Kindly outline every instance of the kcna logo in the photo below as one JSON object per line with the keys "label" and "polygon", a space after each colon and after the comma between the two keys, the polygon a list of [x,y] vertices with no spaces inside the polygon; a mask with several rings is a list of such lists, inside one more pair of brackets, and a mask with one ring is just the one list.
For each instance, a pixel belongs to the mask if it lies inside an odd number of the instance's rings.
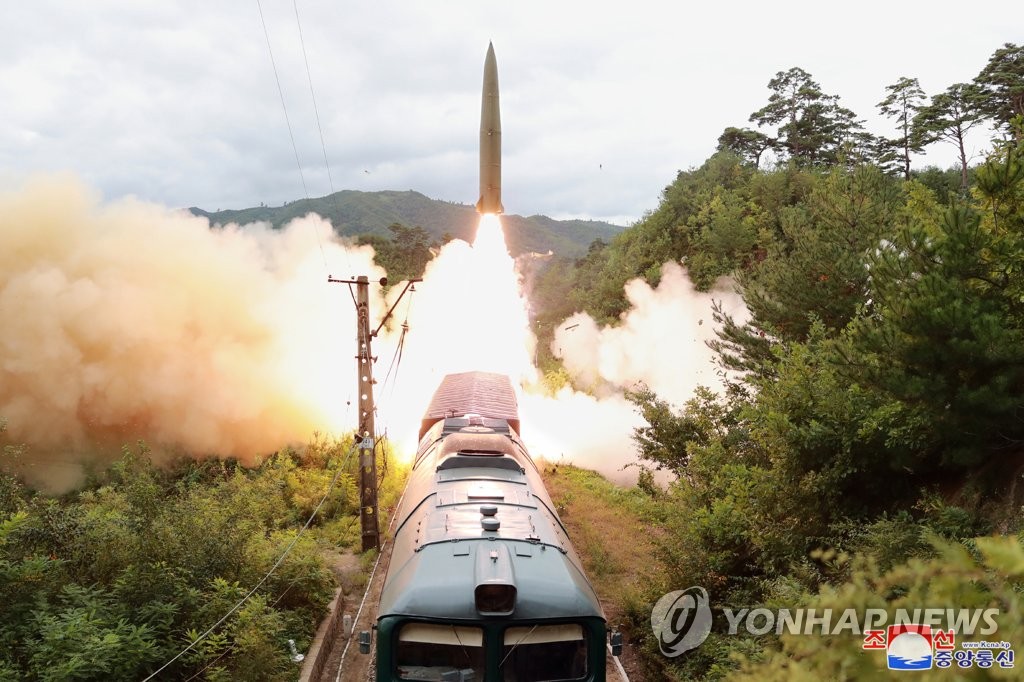
{"label": "kcna logo", "polygon": [[712,624],[712,616],[707,592],[701,587],[695,586],[665,594],[652,609],[651,620],[653,631],[658,640],[661,653],[667,657],[675,657],[698,646],[704,642],[711,630]]}

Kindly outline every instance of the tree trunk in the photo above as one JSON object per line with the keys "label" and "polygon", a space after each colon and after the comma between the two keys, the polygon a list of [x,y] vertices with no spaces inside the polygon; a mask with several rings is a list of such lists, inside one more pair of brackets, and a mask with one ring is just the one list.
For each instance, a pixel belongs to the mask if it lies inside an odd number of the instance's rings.
{"label": "tree trunk", "polygon": [[904,170],[905,180],[908,181],[911,179],[910,168],[910,136],[908,120],[909,120],[906,110],[904,108],[903,127],[904,136],[903,140],[904,160]]}
{"label": "tree trunk", "polygon": [[968,180],[967,161],[964,143],[964,133],[958,128],[957,133],[961,164],[961,191],[966,191],[968,187]]}

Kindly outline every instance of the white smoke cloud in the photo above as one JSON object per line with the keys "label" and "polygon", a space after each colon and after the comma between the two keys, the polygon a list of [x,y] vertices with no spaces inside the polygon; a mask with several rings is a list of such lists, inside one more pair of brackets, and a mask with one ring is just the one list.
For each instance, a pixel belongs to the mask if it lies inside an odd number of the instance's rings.
{"label": "white smoke cloud", "polygon": [[618,325],[601,327],[586,313],[577,313],[557,327],[551,351],[561,359],[576,383],[602,396],[618,394],[643,382],[664,399],[679,406],[692,397],[698,384],[720,391],[722,382],[714,362],[714,354],[705,343],[716,338],[712,315],[712,301],[721,301],[724,309],[740,322],[747,318],[746,308],[729,280],[723,279],[708,293],[696,292],[683,267],[671,261],[663,265],[661,280],[656,289],[640,278],[626,283],[625,292],[631,307],[622,317]]}
{"label": "white smoke cloud", "polygon": [[519,403],[523,439],[533,454],[551,462],[564,462],[597,471],[611,480],[621,484],[635,484],[638,470],[626,466],[638,462],[632,437],[633,430],[645,423],[632,405],[620,394],[600,398],[564,387],[554,397],[526,392],[520,394]]}
{"label": "white smoke cloud", "polygon": [[[741,322],[748,314],[742,300],[728,279],[722,279],[710,293],[697,293],[681,265],[670,261],[662,267],[662,279],[656,289],[640,278],[626,283],[625,294],[631,306],[617,325],[600,327],[588,314],[578,313],[559,324],[552,343],[552,352],[560,358],[576,385],[589,391],[584,394],[565,387],[554,398],[526,395],[520,400],[526,441],[549,460],[563,460],[596,470],[615,482],[628,484],[636,482],[638,458],[632,436],[634,429],[645,424],[634,405],[626,400],[623,393],[644,383],[661,397],[680,408],[701,384],[718,391],[723,387],[714,362],[714,353],[704,343],[715,338],[712,316],[712,301],[721,301],[725,311]],[[666,474],[657,479],[663,483],[669,478]]]}
{"label": "white smoke cloud", "polygon": [[205,219],[130,199],[103,206],[75,179],[49,177],[0,196],[0,413],[8,422],[8,440],[30,445],[26,474],[35,484],[58,489],[73,483],[76,467],[66,467],[58,482],[45,462],[78,459],[85,453],[115,452],[120,445],[142,437],[153,445],[198,454],[233,455],[249,461],[286,444],[306,441],[314,430],[333,432],[343,427],[346,391],[336,388],[354,386],[354,365],[346,346],[355,335],[349,293],[326,282],[324,260],[379,277],[384,272],[372,264],[372,249],[347,247],[333,240],[331,227],[315,215],[295,221],[279,232],[257,225],[211,229]]}

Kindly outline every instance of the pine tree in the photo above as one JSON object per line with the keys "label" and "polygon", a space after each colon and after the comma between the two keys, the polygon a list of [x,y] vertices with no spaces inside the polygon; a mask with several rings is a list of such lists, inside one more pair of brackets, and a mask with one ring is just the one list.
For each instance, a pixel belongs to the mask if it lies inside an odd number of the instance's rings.
{"label": "pine tree", "polygon": [[968,184],[968,176],[965,140],[967,133],[984,120],[979,105],[978,88],[971,84],[958,83],[950,86],[945,92],[935,95],[929,104],[921,108],[918,114],[914,117],[913,126],[918,136],[917,141],[923,146],[939,140],[944,140],[956,146],[958,150],[961,164],[961,190],[966,191]]}
{"label": "pine tree", "polygon": [[752,114],[749,120],[763,126],[778,126],[777,138],[779,148],[786,151],[797,164],[803,166],[820,166],[833,164],[839,157],[844,145],[854,140],[857,132],[863,130],[863,122],[858,120],[853,112],[840,106],[837,96],[825,94],[808,73],[797,66],[784,72],[779,71],[767,86],[773,91],[766,106]]}
{"label": "pine tree", "polygon": [[1015,117],[1024,116],[1024,46],[1007,43],[992,55],[989,62],[974,80],[978,93],[981,111],[1007,132],[1014,132],[1018,141],[1022,140],[1020,127],[1014,128],[1010,124]]}
{"label": "pine tree", "polygon": [[900,154],[905,179],[910,180],[910,157],[912,153],[920,153],[923,149],[922,141],[913,129],[913,121],[925,99],[925,95],[916,78],[901,77],[896,83],[885,87],[889,95],[877,105],[883,115],[896,119],[900,132],[899,138],[883,139],[884,144]]}

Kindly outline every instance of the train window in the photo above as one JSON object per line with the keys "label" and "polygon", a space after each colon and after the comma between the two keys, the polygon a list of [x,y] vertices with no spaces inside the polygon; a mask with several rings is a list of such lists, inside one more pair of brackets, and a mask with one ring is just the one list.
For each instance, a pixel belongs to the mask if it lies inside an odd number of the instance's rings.
{"label": "train window", "polygon": [[484,679],[485,657],[483,645],[483,633],[480,628],[420,623],[406,623],[399,631],[395,658],[398,676],[401,680],[480,682]]}
{"label": "train window", "polygon": [[587,645],[582,626],[572,624],[507,628],[505,632],[502,665],[503,682],[548,682],[583,679],[587,673]]}

